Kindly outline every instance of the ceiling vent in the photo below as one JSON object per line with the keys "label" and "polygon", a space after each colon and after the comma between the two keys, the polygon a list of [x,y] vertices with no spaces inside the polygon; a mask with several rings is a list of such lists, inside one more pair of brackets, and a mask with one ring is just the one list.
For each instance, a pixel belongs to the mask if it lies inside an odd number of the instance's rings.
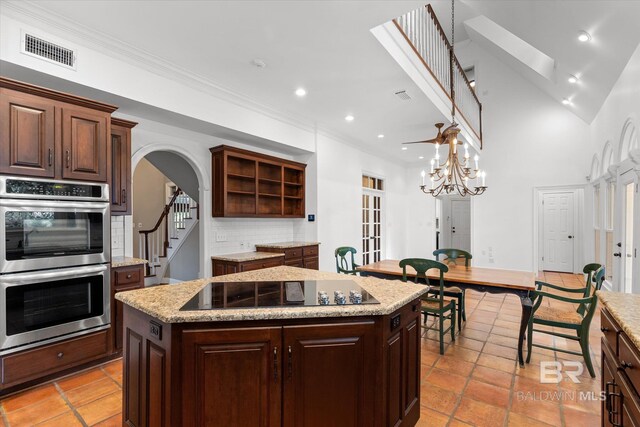
{"label": "ceiling vent", "polygon": [[412,100],[408,93],[404,90],[401,91],[395,92],[395,95],[400,99],[404,101]]}
{"label": "ceiling vent", "polygon": [[22,52],[26,54],[40,58],[56,64],[64,66],[75,70],[76,58],[76,54],[74,50],[45,40],[27,33],[23,33]]}

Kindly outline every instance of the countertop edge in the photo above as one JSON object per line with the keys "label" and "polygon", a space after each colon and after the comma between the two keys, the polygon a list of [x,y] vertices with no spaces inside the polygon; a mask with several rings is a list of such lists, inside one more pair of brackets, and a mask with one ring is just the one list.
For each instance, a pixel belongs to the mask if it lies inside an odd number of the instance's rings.
{"label": "countertop edge", "polygon": [[[603,305],[620,326],[636,347],[640,351],[640,316],[636,317],[637,324],[633,327],[625,317],[625,316],[629,316],[628,310],[625,310],[625,314],[621,316],[620,311],[628,307],[621,307],[616,305],[624,303],[634,305],[640,300],[640,296],[627,294],[623,294],[616,292],[600,290],[596,294]],[[617,298],[622,298],[623,302],[613,300]]]}

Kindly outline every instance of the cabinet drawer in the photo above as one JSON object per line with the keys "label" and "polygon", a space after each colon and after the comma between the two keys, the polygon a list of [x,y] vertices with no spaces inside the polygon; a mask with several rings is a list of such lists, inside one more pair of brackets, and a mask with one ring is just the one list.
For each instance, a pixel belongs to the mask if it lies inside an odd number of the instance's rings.
{"label": "cabinet drawer", "polygon": [[629,382],[623,372],[616,376],[616,382],[620,389],[621,395],[622,393],[621,407],[617,408],[621,413],[623,423],[620,425],[627,427],[634,427],[640,425],[640,403],[638,400],[638,395],[635,391],[632,384],[629,383]]}
{"label": "cabinet drawer", "polygon": [[626,336],[625,334],[619,334],[619,359],[621,368],[628,376],[634,386],[640,385],[640,359],[634,346]]}
{"label": "cabinet drawer", "polygon": [[618,338],[620,330],[616,323],[610,316],[606,310],[601,310],[601,330],[607,343],[613,351],[615,355],[618,355]]}
{"label": "cabinet drawer", "polygon": [[303,266],[304,268],[309,269],[318,270],[319,268],[319,258],[317,257],[305,257],[304,259]]}
{"label": "cabinet drawer", "polygon": [[72,339],[7,356],[2,359],[2,385],[8,386],[40,377],[106,356],[108,348],[107,336],[109,331],[105,330],[93,334]]}
{"label": "cabinet drawer", "polygon": [[303,259],[302,258],[298,258],[296,259],[286,260],[285,263],[286,266],[302,268],[304,267]]}
{"label": "cabinet drawer", "polygon": [[263,260],[247,262],[242,264],[242,271],[251,271],[283,265],[283,260],[282,256],[277,258],[267,259]]}
{"label": "cabinet drawer", "polygon": [[134,266],[136,267],[119,268],[114,270],[116,277],[116,286],[124,285],[141,282],[142,272],[142,266]]}
{"label": "cabinet drawer", "polygon": [[294,248],[286,249],[284,251],[285,256],[285,260],[288,260],[298,258],[302,258],[303,254],[303,249],[299,247],[298,248]]}
{"label": "cabinet drawer", "polygon": [[318,246],[308,246],[303,248],[303,253],[304,257],[313,257],[318,256],[319,250],[318,251]]}

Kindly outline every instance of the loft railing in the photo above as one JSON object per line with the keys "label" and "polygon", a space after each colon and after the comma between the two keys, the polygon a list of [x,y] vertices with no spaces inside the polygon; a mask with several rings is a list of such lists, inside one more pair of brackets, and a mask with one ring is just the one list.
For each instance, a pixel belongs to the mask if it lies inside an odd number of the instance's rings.
{"label": "loft railing", "polygon": [[[482,106],[463,69],[455,56],[453,58],[453,70],[451,66],[451,46],[431,6],[431,4],[412,11],[393,20],[396,26],[430,73],[450,100],[455,96],[456,113],[466,122],[480,142],[482,148]],[[455,83],[453,94],[451,92],[451,80]]]}
{"label": "loft railing", "polygon": [[179,230],[184,230],[186,225],[186,220],[192,217],[192,210],[196,211],[197,218],[199,218],[198,204],[178,187],[167,204],[163,209],[156,223],[152,229],[139,231],[139,254],[140,258],[147,260],[146,271],[147,276],[154,274],[160,258],[167,257],[167,251],[170,246],[171,239],[179,239]]}

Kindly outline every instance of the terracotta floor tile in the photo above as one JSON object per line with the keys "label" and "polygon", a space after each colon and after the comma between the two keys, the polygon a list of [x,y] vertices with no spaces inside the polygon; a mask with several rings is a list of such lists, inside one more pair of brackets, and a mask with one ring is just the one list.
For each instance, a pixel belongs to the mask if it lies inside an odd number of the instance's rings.
{"label": "terracotta floor tile", "polygon": [[474,427],[474,424],[469,424],[459,420],[455,419],[452,419],[449,425],[449,427]]}
{"label": "terracotta floor tile", "polygon": [[588,412],[577,410],[572,408],[564,407],[563,410],[563,414],[564,422],[566,426],[600,426],[600,413]]}
{"label": "terracotta floor tile", "polygon": [[477,364],[483,366],[488,367],[499,370],[509,373],[513,373],[515,369],[516,365],[516,361],[488,354],[482,353],[478,359]]}
{"label": "terracotta floor tile", "polygon": [[92,425],[111,417],[121,412],[122,412],[122,392],[116,392],[101,398],[81,407],[77,408],[77,411],[88,425]]}
{"label": "terracotta floor tile", "polygon": [[540,397],[544,398],[547,396],[540,396],[526,396],[523,398],[517,398],[515,395],[512,401],[511,412],[526,416],[555,426],[561,425],[560,406],[557,401],[543,400],[537,399]]}
{"label": "terracotta floor tile", "polygon": [[468,398],[490,404],[491,405],[502,408],[507,408],[509,403],[510,395],[510,390],[505,388],[499,387],[475,380],[472,379],[468,384],[463,393],[463,398]]}
{"label": "terracotta floor tile", "polygon": [[510,347],[517,349],[518,340],[514,338],[499,335],[495,334],[491,334],[487,339],[487,342],[490,342],[499,345]]}
{"label": "terracotta floor tile", "polygon": [[477,351],[481,351],[484,345],[484,341],[479,341],[474,339],[462,337],[463,336],[458,336],[456,340],[455,345],[458,346]]}
{"label": "terracotta floor tile", "polygon": [[0,427],[5,427],[4,418],[3,420],[1,413],[0,415]]}
{"label": "terracotta floor tile", "polygon": [[460,396],[451,391],[440,388],[429,383],[426,382],[421,385],[421,405],[427,408],[432,409],[445,414],[451,414],[457,404]]}
{"label": "terracotta floor tile", "polygon": [[435,367],[446,371],[464,376],[468,376],[471,372],[475,364],[461,360],[460,360],[451,356],[444,355],[436,362]]}
{"label": "terracotta floor tile", "polygon": [[513,380],[513,375],[505,372],[488,367],[480,366],[476,366],[472,374],[472,378],[480,381],[500,387],[505,388],[510,388]]}
{"label": "terracotta floor tile", "polygon": [[527,393],[552,392],[558,392],[559,390],[558,385],[553,383],[541,383],[539,378],[532,379],[528,377],[515,375],[514,384],[513,388],[514,392]]}
{"label": "terracotta floor tile", "polygon": [[513,338],[517,339],[519,336],[519,328],[508,328],[496,326],[494,326],[491,331],[491,334],[495,334],[499,335]]}
{"label": "terracotta floor tile", "polygon": [[509,412],[508,417],[508,427],[553,427],[552,425],[542,422],[538,420],[527,417],[513,412]]}
{"label": "terracotta floor tile", "polygon": [[93,425],[92,427],[120,427],[123,425],[122,420],[122,413],[119,413],[105,420]]}
{"label": "terracotta floor tile", "polygon": [[464,347],[454,345],[447,349],[445,355],[454,357],[468,362],[475,363],[479,356],[480,352],[473,350],[464,348]]}
{"label": "terracotta floor tile", "polygon": [[437,361],[440,356],[440,354],[435,352],[427,351],[423,350],[421,354],[421,360],[422,364],[426,365],[431,366]]}
{"label": "terracotta floor tile", "polygon": [[422,406],[420,412],[420,418],[415,427],[445,427],[448,422],[450,417],[431,409]]}
{"label": "terracotta floor tile", "polygon": [[85,385],[66,392],[65,394],[70,403],[77,407],[79,407],[105,396],[116,392],[120,392],[120,389],[112,379],[105,377],[105,378]]}
{"label": "terracotta floor tile", "polygon": [[82,427],[82,423],[78,419],[73,412],[69,411],[57,416],[37,425],[36,427],[75,427],[77,426]]}
{"label": "terracotta floor tile", "polygon": [[31,405],[25,406],[20,409],[6,413],[7,419],[11,426],[20,426],[35,425],[55,417],[70,410],[70,409],[59,394],[48,399],[40,401]]}
{"label": "terracotta floor tile", "polygon": [[112,375],[118,375],[122,374],[123,370],[123,361],[122,359],[118,359],[113,361],[106,364],[102,365],[102,368],[107,374]]}
{"label": "terracotta floor tile", "polygon": [[92,369],[73,376],[67,377],[61,380],[57,381],[57,385],[65,392],[73,389],[96,381],[101,379],[106,378],[106,374],[99,369],[97,367],[96,369]]}
{"label": "terracotta floor tile", "polygon": [[58,392],[53,384],[49,384],[42,386],[19,393],[20,394],[13,395],[1,401],[3,407],[5,412],[11,412],[17,410],[26,406],[35,404],[53,397],[60,396]]}
{"label": "terracotta floor tile", "polygon": [[487,339],[490,333],[486,332],[472,329],[463,329],[463,331],[459,334],[462,336],[473,339],[483,341]]}
{"label": "terracotta floor tile", "polygon": [[478,427],[493,427],[502,425],[506,417],[506,410],[478,401],[463,397],[454,415],[454,418],[471,424]]}
{"label": "terracotta floor tile", "polygon": [[478,330],[486,332],[487,332],[491,331],[492,325],[473,321],[470,321],[465,324],[464,323],[464,328],[469,329]]}
{"label": "terracotta floor tile", "polygon": [[446,390],[452,391],[457,394],[461,393],[467,382],[467,377],[454,374],[450,372],[434,368],[423,380]]}
{"label": "terracotta floor tile", "polygon": [[483,348],[482,352],[488,354],[511,359],[515,360],[517,356],[517,349],[496,344],[491,343],[487,342]]}

